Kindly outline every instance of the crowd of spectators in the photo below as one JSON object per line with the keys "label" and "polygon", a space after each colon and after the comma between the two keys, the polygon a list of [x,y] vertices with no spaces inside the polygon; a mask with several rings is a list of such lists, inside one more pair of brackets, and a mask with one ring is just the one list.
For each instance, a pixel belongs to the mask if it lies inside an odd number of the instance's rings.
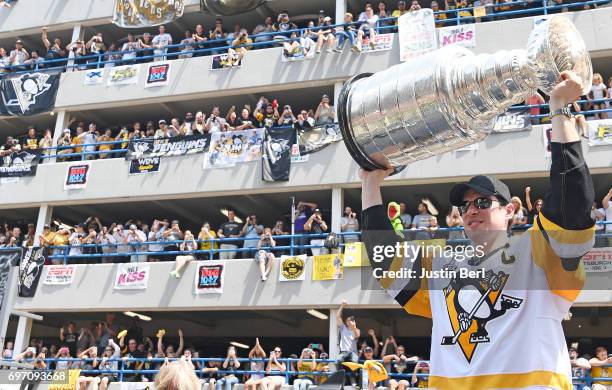
{"label": "crowd of spectators", "polygon": [[[250,32],[239,24],[229,27],[224,25],[223,19],[219,18],[208,29],[201,23],[175,37],[168,33],[164,25],[159,26],[156,32],[144,31],[140,34],[129,33],[126,37],[113,43],[99,31],[89,38],[79,39],[66,45],[57,36],[51,41],[47,34],[47,28],[43,26],[41,39],[45,52],[34,49],[25,49],[22,40],[16,40],[14,49],[0,48],[0,73],[67,66],[69,59],[77,69],[94,68],[178,58],[188,58],[211,54],[228,53],[225,66],[238,66],[248,50],[278,46],[283,46],[287,56],[308,51],[315,47],[318,54],[325,44],[327,52],[341,51],[348,40],[353,51],[360,52],[366,36],[372,44],[377,33],[397,32],[397,18],[407,12],[420,10],[421,6],[418,0],[412,0],[408,6],[404,0],[398,0],[394,7],[384,1],[366,2],[365,7],[354,13],[346,13],[342,21],[335,21],[321,9],[318,19],[297,23],[292,20],[288,11],[283,11],[275,17],[268,16]],[[512,17],[530,16],[544,12],[532,9],[543,7],[545,2],[551,8],[547,13],[564,12],[571,10],[589,9],[595,5],[587,5],[569,8],[572,3],[585,3],[581,0],[530,0],[524,1],[502,0],[434,0],[425,5],[434,10],[437,27],[456,24],[456,19],[466,19],[467,23]],[[484,7],[486,14],[514,11],[534,10],[530,12],[504,15],[474,17],[474,8]],[[10,1],[3,0],[2,4],[10,6]]]}
{"label": "crowd of spectators", "polygon": [[[392,390],[414,387],[427,387],[429,363],[416,355],[408,353],[407,348],[392,335],[387,335],[379,341],[374,328],[362,333],[353,313],[345,313],[347,302],[343,301],[337,312],[337,320],[339,343],[337,356],[329,356],[321,342],[310,342],[300,351],[284,356],[282,346],[276,345],[268,353],[258,337],[248,354],[243,354],[233,345],[228,346],[224,356],[212,353],[206,345],[195,345],[196,341],[187,342],[182,331],[178,329],[176,338],[170,339],[165,329],[159,329],[155,335],[146,336],[138,314],[127,324],[118,324],[115,313],[107,313],[104,321],[94,321],[77,329],[76,322],[70,322],[58,329],[58,338],[33,338],[22,352],[14,351],[14,343],[8,339],[2,352],[2,359],[33,363],[37,369],[82,369],[76,389],[84,389],[92,382],[105,390],[109,383],[121,380],[125,382],[164,382],[169,361],[179,359],[184,375],[199,383],[206,383],[218,390],[231,390],[234,384],[243,383],[248,390],[256,389],[259,385],[265,390],[272,390],[284,384],[293,385],[294,390],[304,390],[311,386],[325,383],[331,370],[344,370],[350,385],[372,390],[379,386],[385,386]],[[586,355],[580,356],[574,345],[568,349],[576,389],[584,389],[588,369],[591,377],[608,377],[612,360],[605,346],[596,346],[593,356]],[[381,362],[389,375],[387,380],[377,382],[349,365],[353,363],[375,360]],[[594,380],[592,389],[605,389],[606,381]],[[125,372],[120,378],[118,370],[148,371],[146,372]],[[215,360],[199,361],[202,357]],[[256,372],[247,374],[242,371]]]}
{"label": "crowd of spectators", "polygon": [[58,155],[58,161],[71,161],[112,158],[124,156],[129,140],[144,139],[163,139],[176,136],[185,136],[229,131],[291,126],[300,131],[307,131],[319,125],[331,124],[335,122],[335,110],[328,95],[324,94],[316,109],[303,109],[294,111],[292,107],[286,104],[281,107],[276,99],[270,100],[262,95],[254,107],[247,103],[240,109],[232,105],[223,117],[218,106],[213,107],[209,115],[201,111],[185,113],[184,119],[173,118],[168,122],[163,118],[156,121],[147,121],[144,125],[140,122],[102,129],[98,129],[96,123],[75,122],[74,129],[65,128],[56,143],[57,151],[48,148],[54,147],[51,129],[44,130],[42,136],[34,126],[29,126],[24,137],[7,137],[5,143],[0,146],[0,157],[22,150],[32,150],[41,149],[44,155]]}
{"label": "crowd of spectators", "polygon": [[[216,259],[253,258],[258,261],[262,280],[266,280],[275,257],[290,253],[291,241],[289,223],[280,218],[271,226],[263,226],[254,212],[239,218],[233,210],[225,210],[226,220],[215,229],[207,220],[200,225],[182,228],[178,220],[154,219],[151,224],[138,220],[130,220],[124,223],[112,222],[104,225],[99,217],[91,217],[73,226],[54,221],[49,225],[45,225],[39,240],[42,246],[52,247],[53,263],[60,264],[64,262],[63,255],[69,255],[68,263],[86,263],[92,261],[90,255],[96,255],[94,262],[111,263],[120,262],[175,261],[175,267],[170,275],[179,279],[187,262],[199,259]],[[429,199],[423,199],[417,206],[415,215],[409,215],[405,201],[400,203],[400,218],[409,240],[415,240],[442,238],[451,239],[464,239],[462,212],[460,208],[452,207],[445,216],[446,227],[455,229],[440,229],[435,206]],[[296,236],[293,240],[294,254],[320,255],[337,250],[339,244],[327,245],[330,231],[330,222],[316,203],[299,201],[294,216]],[[517,210],[508,224],[509,234],[513,227],[521,228],[532,223],[544,204],[543,198],[533,199],[531,188],[526,186],[524,202],[516,195],[511,200]],[[5,223],[0,229],[0,248],[33,246],[36,232],[34,223],[14,224]],[[348,243],[360,241],[359,215],[348,205],[340,222],[342,241]],[[591,215],[595,222],[612,222],[612,187],[602,200],[601,207],[594,202]],[[612,233],[612,224],[595,226],[598,232]],[[604,245],[609,239],[602,236],[597,238]]]}

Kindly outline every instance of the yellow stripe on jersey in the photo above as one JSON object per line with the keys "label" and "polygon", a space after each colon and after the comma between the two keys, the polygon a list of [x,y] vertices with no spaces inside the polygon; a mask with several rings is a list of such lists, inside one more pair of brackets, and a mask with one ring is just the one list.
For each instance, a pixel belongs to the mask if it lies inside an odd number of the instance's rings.
{"label": "yellow stripe on jersey", "polygon": [[477,389],[481,390],[486,389],[497,389],[502,388],[506,389],[517,388],[524,388],[534,386],[540,386],[554,389],[565,390],[572,390],[572,385],[567,375],[543,370],[524,373],[494,374],[452,378],[429,375],[429,388],[442,390],[445,389]]}
{"label": "yellow stripe on jersey", "polygon": [[[428,318],[432,318],[431,306],[430,305],[428,281],[426,277],[420,280],[420,286],[417,292],[406,302],[400,301],[401,293],[396,297],[396,301],[398,301],[408,313]],[[432,270],[432,258],[421,258],[421,264],[424,269],[428,271]]]}
{"label": "yellow stripe on jersey", "polygon": [[532,259],[537,266],[544,270],[549,288],[553,293],[569,301],[574,301],[583,287],[585,279],[585,273],[583,263],[579,264],[576,270],[568,271],[563,268],[561,258],[577,258],[583,255],[593,246],[594,228],[582,230],[566,230],[550,221],[540,213],[538,218],[549,238],[548,242],[536,222],[529,231],[532,247]]}

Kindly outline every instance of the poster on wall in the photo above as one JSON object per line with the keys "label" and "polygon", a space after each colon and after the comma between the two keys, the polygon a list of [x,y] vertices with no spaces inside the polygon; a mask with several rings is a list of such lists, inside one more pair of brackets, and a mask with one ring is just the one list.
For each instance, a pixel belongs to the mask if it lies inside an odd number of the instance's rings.
{"label": "poster on wall", "polygon": [[463,24],[461,25],[444,27],[438,28],[438,38],[439,46],[442,47],[455,44],[468,48],[472,48],[476,46],[476,37],[475,24]]}
{"label": "poster on wall", "polygon": [[281,62],[290,62],[311,59],[315,58],[316,43],[308,38],[301,38],[300,41],[300,45],[295,47],[295,50],[291,51],[285,50],[281,47]]}
{"label": "poster on wall", "polygon": [[110,69],[108,78],[107,82],[107,86],[124,85],[132,84],[136,84],[138,80],[139,69],[140,69],[139,65],[125,65],[123,66],[117,66]]}
{"label": "poster on wall", "polygon": [[358,267],[367,266],[370,264],[368,258],[365,248],[364,244],[361,242],[354,242],[352,243],[346,243],[344,247],[343,267]]}
{"label": "poster on wall", "polygon": [[211,168],[226,167],[230,167],[240,163],[259,161],[262,157],[265,129],[254,129],[250,130],[223,132],[217,132],[212,134],[209,150],[204,160],[204,169]]}
{"label": "poster on wall", "polygon": [[31,176],[35,176],[42,152],[39,150],[22,150],[13,152],[0,158],[0,178],[13,178]]}
{"label": "poster on wall", "polygon": [[205,152],[209,149],[211,134],[198,134],[196,135],[171,137],[167,138],[130,140],[128,147],[127,159],[135,159],[155,157],[165,157],[185,155]]}
{"label": "poster on wall", "polygon": [[170,72],[170,62],[165,62],[161,63],[156,63],[148,64],[146,77],[145,84],[145,88],[164,86],[169,84]]}
{"label": "poster on wall", "polygon": [[612,272],[612,247],[599,247],[592,249],[582,257],[582,261],[586,272],[594,273],[597,272]]}
{"label": "poster on wall", "polygon": [[115,4],[112,22],[116,25],[123,28],[139,28],[150,27],[170,23],[183,15],[184,9],[184,0],[151,0],[147,1],[137,0],[115,0]]}
{"label": "poster on wall", "polygon": [[238,61],[238,57],[237,53],[230,56],[227,52],[226,54],[220,54],[212,56],[211,66],[211,70],[241,68],[243,60]]}
{"label": "poster on wall", "polygon": [[612,145],[612,119],[605,119],[603,120],[599,120],[587,121],[588,127],[588,142],[589,146],[595,146]]}
{"label": "poster on wall", "polygon": [[203,261],[197,263],[195,277],[195,294],[218,294],[223,293],[223,289],[225,269],[225,262]]}
{"label": "poster on wall", "polygon": [[82,189],[86,188],[91,170],[91,165],[88,163],[81,163],[68,166],[67,173],[64,183],[64,190],[78,189]]}
{"label": "poster on wall", "polygon": [[130,160],[129,173],[131,175],[149,173],[155,173],[159,171],[161,158],[159,157],[150,157],[146,158],[142,158]]}
{"label": "poster on wall", "polygon": [[102,84],[105,72],[105,71],[104,67],[103,69],[95,69],[84,72],[83,84],[86,85],[91,85]]}
{"label": "poster on wall", "polygon": [[313,272],[312,279],[313,281],[332,280],[338,280],[343,278],[343,254],[328,254],[326,255],[321,255],[313,256]]}
{"label": "poster on wall", "polygon": [[283,282],[290,281],[301,281],[305,280],[305,267],[307,255],[291,256],[282,255],[281,257],[279,271],[279,278],[278,280]]}
{"label": "poster on wall", "polygon": [[75,267],[71,265],[66,266],[62,265],[53,265],[45,267],[47,272],[43,281],[43,284],[48,285],[68,285],[72,283],[74,279],[75,273]]}
{"label": "poster on wall", "polygon": [[433,10],[424,8],[416,12],[408,12],[401,16],[398,20],[400,52],[400,61],[406,61],[431,51],[437,49],[437,35],[435,26]]}
{"label": "poster on wall", "polygon": [[362,48],[362,53],[369,53],[381,51],[387,51],[393,49],[393,40],[394,34],[379,34],[375,35],[374,40],[374,45],[370,45],[370,37],[364,37]]}
{"label": "poster on wall", "polygon": [[121,290],[139,290],[148,288],[148,283],[150,272],[150,266],[145,263],[127,263],[123,264],[118,264],[115,278],[114,289]]}

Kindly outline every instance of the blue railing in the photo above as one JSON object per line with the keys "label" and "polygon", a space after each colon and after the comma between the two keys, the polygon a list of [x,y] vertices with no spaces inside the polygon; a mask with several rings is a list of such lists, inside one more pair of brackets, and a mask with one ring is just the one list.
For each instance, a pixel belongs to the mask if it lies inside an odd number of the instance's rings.
{"label": "blue railing", "polygon": [[[108,244],[83,244],[75,246],[66,245],[62,246],[48,246],[52,253],[48,258],[63,260],[63,264],[67,264],[70,259],[81,259],[122,258],[134,256],[138,262],[139,256],[145,256],[192,255],[207,255],[211,260],[216,254],[228,252],[241,253],[245,252],[249,255],[256,251],[257,247],[215,248],[223,244],[236,245],[245,241],[259,241],[260,237],[242,237],[238,238],[221,238],[202,240],[193,240],[198,244],[206,244],[210,249],[202,250],[183,251],[177,250],[165,251],[140,250],[143,246],[154,245],[161,247],[176,246],[180,245],[185,240],[167,241],[151,241]],[[308,241],[314,239],[325,239],[330,233],[321,233],[319,234],[301,234],[273,235],[274,240],[289,240],[289,245],[283,245],[271,247],[267,246],[259,248],[267,251],[288,253],[292,255],[299,253],[305,253],[309,249],[319,249],[324,248],[324,244],[303,244],[301,240]],[[462,227],[440,228],[434,230],[418,229],[408,229],[403,231],[408,235],[415,235],[416,239],[443,238],[445,232],[464,231]],[[82,254],[70,254],[71,249],[79,248],[82,253],[84,248],[106,248],[113,248],[113,251],[108,253]],[[466,238],[446,239],[447,245],[457,245],[471,242]],[[523,232],[532,226],[525,223],[525,225],[516,225],[512,227],[513,232]],[[362,232],[341,232],[336,234],[340,236],[360,236]],[[612,237],[612,233],[596,232],[597,237]],[[612,225],[612,221],[598,221],[597,225]],[[118,246],[123,247],[121,252],[117,252]],[[346,243],[339,243],[340,248],[344,247]],[[428,238],[418,238],[422,235]]]}
{"label": "blue railing", "polygon": [[[159,368],[151,369],[129,369],[125,368],[125,363],[147,363],[161,366],[167,360],[164,358],[109,358],[105,361],[114,363],[118,366],[116,370],[94,369],[93,370],[81,369],[81,374],[112,374],[116,375],[119,382],[123,382],[125,375],[153,375],[159,372]],[[289,384],[291,376],[298,375],[305,375],[319,377],[332,375],[334,373],[327,371],[294,371],[290,369],[292,363],[297,363],[300,359],[286,358],[279,358],[278,361],[287,365],[287,371],[270,371],[274,374],[282,373],[285,377],[286,383]],[[85,364],[96,360],[100,361],[103,359],[99,357],[97,359],[89,358],[82,359],[74,358],[48,358],[42,359],[46,365],[45,371],[52,371],[52,363],[67,362],[70,367],[80,368]],[[612,381],[612,378],[606,377],[592,377],[588,369],[585,377],[573,377],[572,381],[581,382],[590,386],[593,382],[602,381]],[[236,374],[240,375],[245,374],[257,374],[270,375],[264,370],[227,370],[219,369],[215,374],[225,375]],[[389,373],[389,378],[402,379],[415,377],[420,378],[428,378],[430,374],[424,373],[420,373],[415,375],[411,373]],[[190,358],[191,362],[203,366],[208,362],[224,362],[227,358]],[[302,361],[329,364],[336,364],[336,359],[304,359]],[[241,363],[245,363],[260,362],[267,363],[268,359],[260,359],[236,358]],[[426,359],[413,362],[414,364],[425,363],[430,364]],[[195,372],[201,376],[204,372],[196,370]],[[31,363],[35,359],[26,359],[25,361]],[[176,361],[176,358],[172,358],[167,361]],[[605,365],[602,367],[612,367],[612,365]],[[384,362],[380,359],[375,360],[379,362]],[[359,360],[361,364],[365,360]],[[76,367],[73,363],[79,363]]]}
{"label": "blue railing", "polygon": [[[46,60],[32,64],[13,65],[4,67],[6,71],[17,73],[28,72],[32,70],[64,70],[72,68],[86,69],[103,67],[107,65],[129,64],[159,59],[169,59],[187,55],[203,55],[224,53],[231,48],[247,47],[252,48],[264,48],[279,42],[275,37],[283,37],[282,41],[289,41],[298,40],[308,32],[346,26],[340,23],[328,26],[303,28],[279,32],[262,33],[248,36],[254,41],[249,44],[234,46],[228,43],[227,38],[184,44],[175,44],[166,46],[161,54],[145,55],[135,58],[123,60],[123,54],[133,54],[137,55],[159,49],[152,48],[107,52],[100,54],[92,54],[83,56]],[[470,7],[436,11],[434,15],[438,25],[457,25],[478,22],[485,20],[499,20],[509,17],[525,15],[544,15],[565,9],[581,8],[606,4],[611,0],[596,0],[549,6],[546,0],[537,0],[533,2],[520,1],[509,3],[481,6],[492,12],[482,17],[473,17],[475,7]],[[396,31],[397,27],[395,24],[397,17],[381,18],[376,28],[377,32]],[[498,11],[497,9],[507,7],[514,8],[519,5],[535,4],[541,3],[543,6],[519,10]],[[270,37],[269,41],[255,42],[255,38],[265,38]],[[473,16],[460,16],[460,12],[469,12]],[[352,22],[355,27],[359,26],[362,22]],[[439,19],[439,15],[446,15],[447,19]],[[297,38],[291,38],[291,33],[296,33]],[[448,14],[454,14],[455,18],[449,18]],[[187,47],[194,49],[181,51]],[[0,73],[0,77],[6,74]]]}

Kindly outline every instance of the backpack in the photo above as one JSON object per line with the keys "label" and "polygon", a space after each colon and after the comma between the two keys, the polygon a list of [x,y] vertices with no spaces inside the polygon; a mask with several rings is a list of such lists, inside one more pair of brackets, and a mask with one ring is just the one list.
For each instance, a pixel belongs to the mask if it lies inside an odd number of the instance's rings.
{"label": "backpack", "polygon": [[332,249],[336,249],[338,248],[340,243],[340,239],[338,235],[336,233],[332,232],[327,235],[324,241],[324,247],[331,250]]}

